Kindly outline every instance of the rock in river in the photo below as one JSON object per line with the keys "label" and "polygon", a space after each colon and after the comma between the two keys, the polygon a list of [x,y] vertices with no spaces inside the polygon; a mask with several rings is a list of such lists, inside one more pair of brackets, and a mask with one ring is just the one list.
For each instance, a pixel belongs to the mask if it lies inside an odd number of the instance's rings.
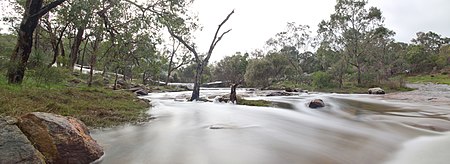
{"label": "rock in river", "polygon": [[21,117],[18,125],[22,131],[35,146],[45,157],[47,163],[77,163],[81,164],[86,163],[90,163],[97,160],[104,154],[102,148],[89,134],[87,127],[80,121],[72,117],[66,117],[48,113],[34,112]]}
{"label": "rock in river", "polygon": [[309,107],[312,108],[316,108],[325,107],[325,105],[323,101],[324,100],[318,99],[316,99],[314,100],[309,103]]}
{"label": "rock in river", "polygon": [[369,90],[368,88],[368,93],[371,94],[385,94],[385,91],[383,89],[379,88],[370,88]]}
{"label": "rock in river", "polygon": [[41,164],[45,163],[43,155],[35,149],[31,143],[27,138],[15,124],[18,121],[13,118],[0,118],[0,163],[11,164],[15,163],[22,164],[32,163],[35,164]]}
{"label": "rock in river", "polygon": [[265,96],[292,96],[293,94],[292,93],[284,92],[273,92],[267,95]]}

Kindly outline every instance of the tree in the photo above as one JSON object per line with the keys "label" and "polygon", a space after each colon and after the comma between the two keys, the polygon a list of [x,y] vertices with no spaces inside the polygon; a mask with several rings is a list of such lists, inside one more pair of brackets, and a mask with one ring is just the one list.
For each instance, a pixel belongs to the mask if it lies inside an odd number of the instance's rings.
{"label": "tree", "polygon": [[173,43],[172,44],[172,49],[170,50],[168,50],[169,56],[169,62],[167,71],[167,75],[165,84],[168,85],[172,72],[180,68],[181,67],[190,63],[190,59],[189,61],[190,56],[186,53],[185,53],[186,51],[181,50],[183,54],[184,55],[176,55],[181,52],[179,52],[181,43],[172,38]]}
{"label": "tree", "polygon": [[417,37],[411,40],[415,45],[419,45],[423,46],[426,50],[428,52],[434,54],[438,54],[440,49],[442,45],[449,44],[450,42],[450,38],[442,37],[442,36],[431,31],[427,32],[428,33],[420,32],[416,33],[416,35]]}
{"label": "tree", "polygon": [[178,40],[180,42],[194,55],[195,61],[197,65],[194,84],[193,92],[190,101],[198,100],[200,96],[200,85],[204,69],[208,64],[211,56],[215,47],[217,46],[218,42],[222,40],[223,36],[231,31],[231,29],[224,32],[220,35],[219,34],[220,31],[223,25],[228,21],[232,14],[234,14],[234,9],[233,11],[229,13],[225,19],[220,23],[216,31],[208,51],[207,52],[205,56],[201,58],[200,54],[198,52],[193,44],[189,44],[183,37],[178,34],[176,34],[170,25],[166,24],[167,29],[171,36]]}
{"label": "tree", "polygon": [[305,68],[307,63],[310,59],[312,53],[308,50],[314,47],[316,43],[309,26],[307,25],[298,25],[294,22],[288,22],[287,25],[286,30],[278,33],[273,38],[269,39],[266,43],[270,48],[272,53],[275,52],[279,52],[284,55],[289,59],[289,64],[296,70],[298,75],[301,75],[305,69],[309,69],[310,68]]}
{"label": "tree", "polygon": [[16,46],[10,58],[10,64],[7,75],[8,77],[8,83],[14,84],[18,84],[22,83],[24,77],[27,64],[33,45],[33,34],[38,24],[39,19],[48,12],[52,9],[63,3],[66,0],[55,0],[48,4],[43,7],[43,0],[27,0],[26,2],[24,14],[18,30],[18,37]]}
{"label": "tree", "polygon": [[273,78],[271,72],[273,71],[271,63],[268,60],[264,59],[252,59],[254,60],[250,60],[249,64],[246,70],[245,76],[245,81],[247,85],[255,87],[260,87],[264,88],[268,87],[271,83]]}
{"label": "tree", "polygon": [[226,81],[235,84],[241,83],[244,79],[244,76],[247,68],[248,62],[248,54],[241,55],[240,53],[236,53],[235,55],[226,57],[217,63],[217,64],[214,68],[214,75],[216,80]]}
{"label": "tree", "polygon": [[332,14],[329,21],[322,21],[319,25],[319,33],[329,42],[331,47],[337,51],[342,52],[342,54],[346,55],[346,62],[357,69],[357,80],[358,84],[362,84],[362,71],[368,55],[367,49],[371,44],[370,42],[374,36],[372,32],[383,25],[383,19],[381,11],[377,8],[374,7],[366,8],[367,0],[337,0],[337,3],[335,7],[335,13]]}

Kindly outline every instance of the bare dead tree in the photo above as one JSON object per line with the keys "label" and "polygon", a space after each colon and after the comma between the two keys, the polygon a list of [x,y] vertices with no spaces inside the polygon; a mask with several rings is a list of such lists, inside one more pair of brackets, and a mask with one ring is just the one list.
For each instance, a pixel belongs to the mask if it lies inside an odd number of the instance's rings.
{"label": "bare dead tree", "polygon": [[176,34],[170,26],[166,24],[168,31],[172,37],[176,39],[181,43],[194,55],[197,65],[194,84],[193,92],[190,101],[198,100],[200,96],[200,88],[201,78],[203,74],[204,68],[204,67],[208,65],[211,56],[215,47],[217,46],[218,42],[222,40],[223,36],[230,32],[232,30],[230,29],[228,30],[219,35],[219,33],[223,25],[228,21],[232,14],[234,14],[234,10],[227,15],[227,16],[219,25],[216,31],[208,51],[207,52],[205,57],[201,58],[198,52],[195,48],[194,45],[189,44],[182,36]]}

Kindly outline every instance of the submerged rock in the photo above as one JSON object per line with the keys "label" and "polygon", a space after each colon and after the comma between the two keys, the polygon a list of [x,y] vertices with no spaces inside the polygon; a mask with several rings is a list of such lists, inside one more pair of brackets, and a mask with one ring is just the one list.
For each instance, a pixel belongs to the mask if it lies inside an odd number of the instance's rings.
{"label": "submerged rock", "polygon": [[35,149],[31,143],[18,127],[14,124],[18,121],[14,118],[0,118],[0,163],[11,164],[15,163],[22,164],[32,163],[35,164],[41,164],[45,163],[43,155]]}
{"label": "submerged rock", "polygon": [[285,91],[288,92],[298,92],[294,89],[290,88],[285,88]]}
{"label": "submerged rock", "polygon": [[273,92],[267,95],[268,96],[292,96],[293,94],[292,93],[284,92]]}
{"label": "submerged rock", "polygon": [[382,89],[378,87],[379,88],[372,88],[368,89],[368,94],[385,94],[385,91]]}
{"label": "submerged rock", "polygon": [[18,125],[22,131],[35,146],[45,157],[47,163],[89,163],[97,160],[104,154],[102,148],[89,134],[87,127],[80,121],[72,117],[66,117],[48,113],[34,112],[21,117]]}
{"label": "submerged rock", "polygon": [[318,108],[325,107],[325,105],[323,101],[324,100],[318,99],[314,99],[316,100],[312,100],[309,104],[309,107],[312,108]]}

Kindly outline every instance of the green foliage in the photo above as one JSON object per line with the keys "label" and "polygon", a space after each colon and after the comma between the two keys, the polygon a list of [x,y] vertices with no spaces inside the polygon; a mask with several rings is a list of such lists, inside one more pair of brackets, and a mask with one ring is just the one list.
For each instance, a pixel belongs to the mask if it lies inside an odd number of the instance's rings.
{"label": "green foliage", "polygon": [[313,85],[318,88],[327,88],[336,87],[335,83],[333,82],[332,77],[331,75],[325,72],[319,71],[314,73],[313,72],[312,79]]}
{"label": "green foliage", "polygon": [[442,75],[437,74],[435,75],[425,75],[411,76],[406,78],[406,81],[413,83],[428,83],[445,84],[450,85],[450,77],[449,75],[441,74]]}
{"label": "green foliage", "polygon": [[274,76],[270,73],[272,72],[271,63],[268,61],[264,59],[255,59],[250,61],[246,71],[246,73],[244,77],[247,85],[255,87],[260,87],[264,88],[270,85],[271,84],[271,80]]}
{"label": "green foliage", "polygon": [[17,39],[15,35],[0,34],[0,70],[3,70],[7,68],[8,62],[11,55],[14,49],[16,43],[16,39]]}
{"label": "green foliage", "polygon": [[242,54],[238,53],[232,56],[228,56],[223,59],[217,63],[217,64],[214,68],[214,79],[217,80],[225,81],[229,81],[232,83],[237,83],[243,80],[244,80],[244,76],[247,68],[248,62],[248,54],[240,55]]}
{"label": "green foliage", "polygon": [[238,99],[238,105],[254,106],[263,107],[268,107],[272,106],[272,103],[270,101],[262,100],[250,100],[242,99]]}
{"label": "green foliage", "polygon": [[450,45],[446,45],[442,47],[441,48],[438,55],[436,62],[436,63],[441,69],[447,67],[445,66],[450,66]]}
{"label": "green foliage", "polygon": [[59,84],[64,82],[69,76],[69,70],[63,69],[64,68],[50,67],[51,68],[43,67],[38,67],[38,68],[31,70],[28,71],[28,76],[27,78],[35,80],[37,83],[44,84]]}

